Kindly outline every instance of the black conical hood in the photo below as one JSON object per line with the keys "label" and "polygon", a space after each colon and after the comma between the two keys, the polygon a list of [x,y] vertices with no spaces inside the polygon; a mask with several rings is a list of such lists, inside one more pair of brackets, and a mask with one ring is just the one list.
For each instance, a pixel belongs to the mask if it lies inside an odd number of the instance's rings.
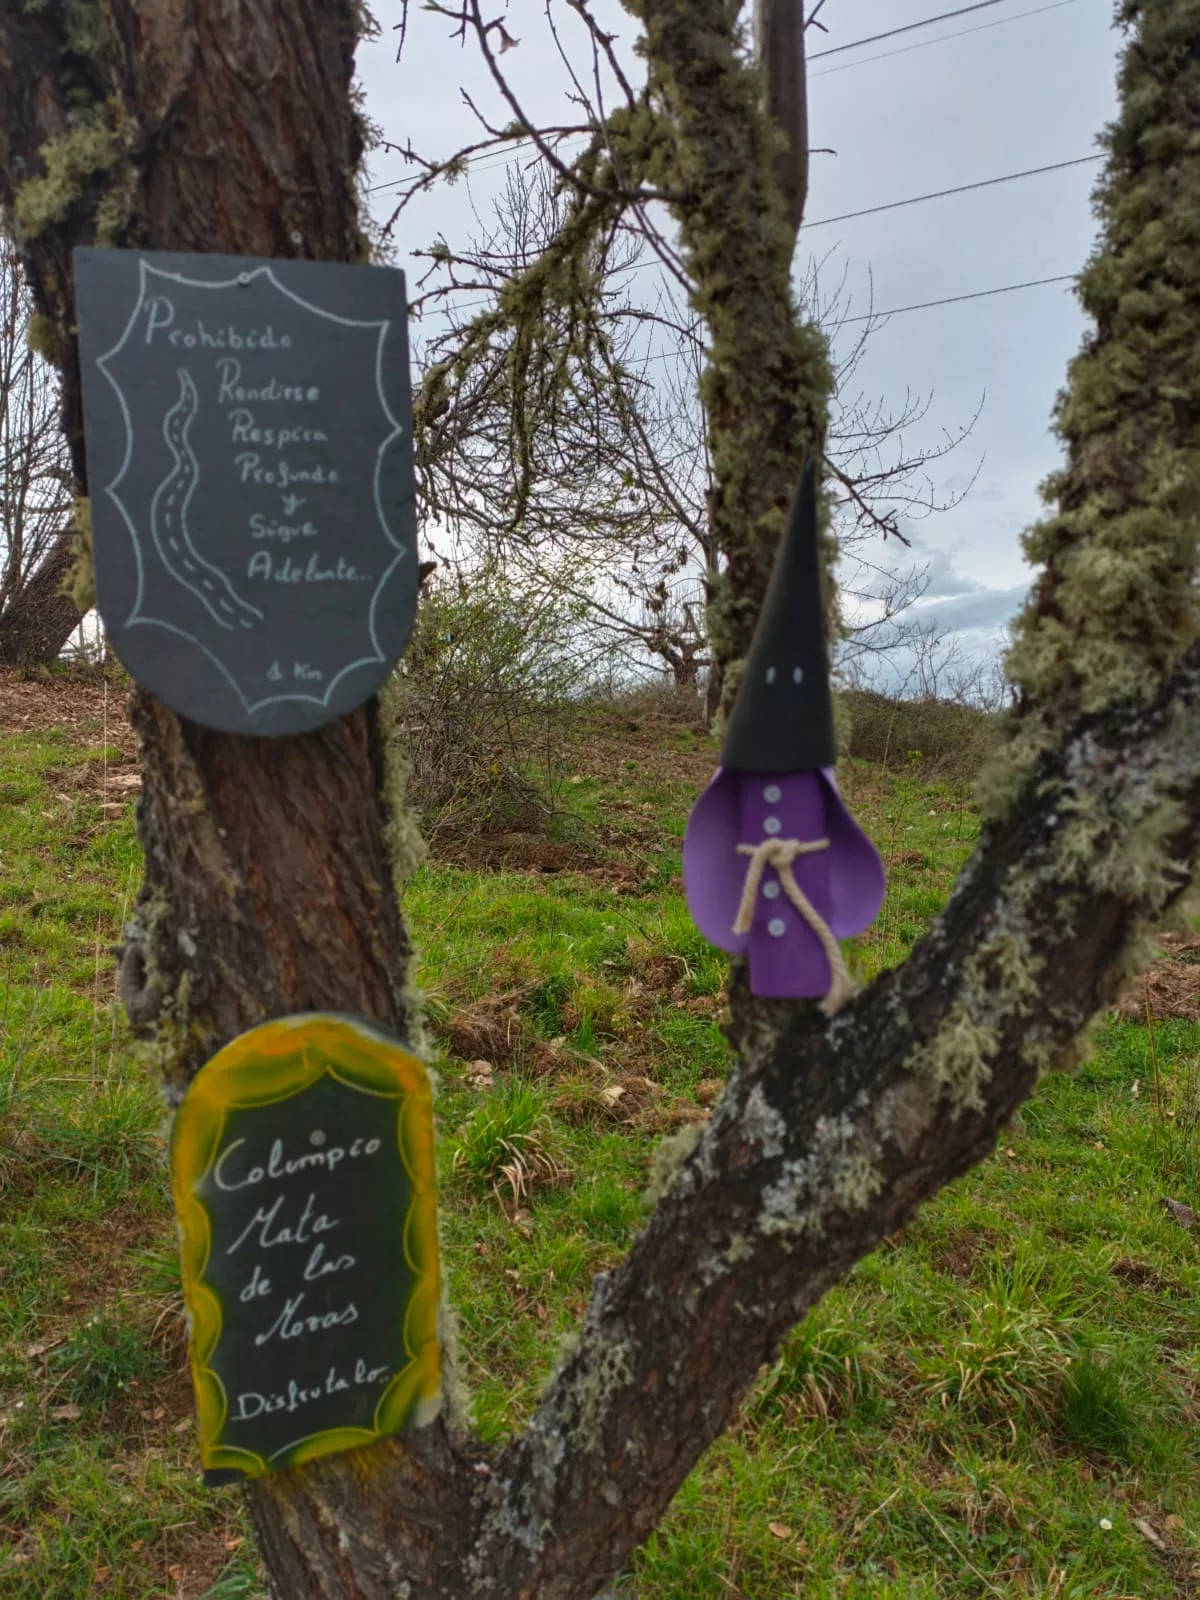
{"label": "black conical hood", "polygon": [[796,773],[833,765],[836,754],[820,581],[815,468],[809,457],[786,524],[726,732],[721,758],[723,769],[761,772]]}

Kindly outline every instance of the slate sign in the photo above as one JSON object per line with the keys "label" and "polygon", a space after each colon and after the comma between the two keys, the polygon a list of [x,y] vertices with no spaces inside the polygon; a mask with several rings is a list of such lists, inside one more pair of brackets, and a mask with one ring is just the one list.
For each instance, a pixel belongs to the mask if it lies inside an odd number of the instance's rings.
{"label": "slate sign", "polygon": [[177,1113],[171,1144],[172,1179],[180,1232],[182,1272],[204,1476],[210,1484],[228,1483],[371,1442],[435,1415],[439,1401],[437,1224],[431,1088],[422,1063],[368,1023],[337,1015],[309,1014],[269,1023],[236,1039],[201,1069]]}
{"label": "slate sign", "polygon": [[304,732],[356,707],[380,686],[405,648],[413,621],[418,584],[405,285],[397,269],[290,260],[82,248],[74,255],[97,602],[115,651],[135,678],[176,711],[209,727],[245,734],[280,735]]}

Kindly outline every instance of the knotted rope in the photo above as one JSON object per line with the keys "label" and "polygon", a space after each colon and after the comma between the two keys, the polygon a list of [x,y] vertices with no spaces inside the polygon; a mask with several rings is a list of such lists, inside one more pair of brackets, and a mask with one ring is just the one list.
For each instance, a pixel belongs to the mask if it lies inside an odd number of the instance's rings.
{"label": "knotted rope", "polygon": [[800,856],[829,848],[828,838],[804,842],[797,839],[768,838],[756,845],[738,844],[737,852],[750,858],[738,912],[732,931],[740,935],[750,932],[763,875],[767,866],[775,867],[785,895],[819,940],[830,966],[831,985],[821,1004],[821,1011],[830,1016],[852,995],[853,985],[837,940],[827,924],[798,885],[791,864]]}

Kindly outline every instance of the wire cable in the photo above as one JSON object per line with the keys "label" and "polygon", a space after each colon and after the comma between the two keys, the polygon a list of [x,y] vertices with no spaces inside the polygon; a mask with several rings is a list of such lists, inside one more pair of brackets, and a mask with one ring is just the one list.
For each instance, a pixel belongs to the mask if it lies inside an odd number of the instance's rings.
{"label": "wire cable", "polygon": [[943,21],[952,19],[1004,3],[1010,3],[1010,0],[977,0],[977,3],[884,32],[822,51],[806,55],[809,62],[818,60],[914,31]]}
{"label": "wire cable", "polygon": [[[1080,158],[1014,173],[953,188],[862,209],[832,217],[816,219],[812,222],[802,224],[801,231],[851,219],[890,211],[935,199],[1016,181],[1033,176],[1066,169],[1102,160],[1102,152],[1092,156]],[[657,265],[653,260],[632,263],[614,270],[612,276],[636,274]],[[454,308],[461,311],[490,303],[491,297],[481,297],[460,303]]]}
{"label": "wire cable", "polygon": [[[1049,4],[989,23],[985,23],[864,59],[834,67],[809,75],[814,79],[862,66],[894,56],[1018,20],[1075,4],[1078,0],[1054,0]],[[464,164],[471,172],[478,174],[501,167],[518,165],[526,156],[508,157],[489,152],[476,157],[468,157]],[[366,192],[370,194],[402,187],[409,179],[396,179],[369,186]],[[872,39],[864,39],[837,49],[807,57],[810,63],[821,55],[833,54],[869,43]],[[955,11],[927,21],[933,22],[966,13]],[[895,31],[902,34],[927,23],[916,23]],[[1002,0],[983,0],[984,5],[999,4]],[[891,33],[873,36],[875,40],[891,37]],[[966,12],[983,8],[977,5],[965,8]]]}
{"label": "wire cable", "polygon": [[1045,285],[1074,281],[1078,274],[1071,273],[960,295],[945,297],[927,302],[917,303],[880,312],[874,312],[864,315],[839,319],[838,326],[891,317],[896,315],[1010,293]]}
{"label": "wire cable", "polygon": [[1039,6],[1032,9],[990,22],[979,23],[974,26],[942,35],[934,39],[910,44],[855,61],[831,67],[809,74],[810,81],[925,48],[960,37],[1006,25],[1012,22],[1076,4],[1078,0],[1052,0],[1052,3]]}
{"label": "wire cable", "polygon": [[1096,162],[1103,159],[1102,152],[1093,155],[1000,176],[910,198],[803,223],[801,231],[861,217],[885,212],[936,199],[1003,184],[1034,176]]}
{"label": "wire cable", "polygon": [[[874,311],[868,314],[837,319],[837,327],[869,321],[882,320],[897,315],[1006,294],[1041,286],[1074,281],[1078,274],[1065,274],[954,296],[893,308],[886,311]],[[679,351],[668,351],[643,358],[643,364],[675,359],[679,356]]]}

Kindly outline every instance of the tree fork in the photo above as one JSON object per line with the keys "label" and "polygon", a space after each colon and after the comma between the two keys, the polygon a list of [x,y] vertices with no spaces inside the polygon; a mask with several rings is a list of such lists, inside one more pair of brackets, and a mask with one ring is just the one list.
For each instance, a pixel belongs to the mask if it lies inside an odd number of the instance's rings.
{"label": "tree fork", "polygon": [[[147,9],[130,0],[80,5],[51,0],[37,10],[3,0],[0,21],[0,198],[13,220],[41,314],[53,325],[64,385],[64,419],[82,495],[86,493],[78,351],[74,336],[71,249],[89,243],[350,261],[366,258],[354,192],[363,134],[349,94],[360,13],[353,0],[206,0]],[[312,1008],[370,1016],[413,1043],[415,1020],[406,987],[411,950],[395,896],[389,840],[404,824],[391,806],[379,707],[374,703],[314,733],[293,739],[241,739],[196,727],[137,689],[130,707],[141,750],[144,784],[137,822],[147,868],[121,961],[121,989],[136,1033],[149,1042],[175,1102],[204,1061],[236,1034],[270,1017]],[[390,1443],[372,1468],[390,1486],[380,1525],[397,1528],[406,1501],[447,1511],[444,1424],[438,1421],[410,1450]],[[249,1491],[256,1530],[289,1599],[322,1590],[294,1583],[286,1558],[289,1518],[272,1482]]]}
{"label": "tree fork", "polygon": [[[932,1192],[982,1158],[1041,1073],[1070,1060],[1090,1016],[1111,1000],[1138,955],[1140,930],[1184,894],[1200,837],[1200,646],[1176,649],[1192,618],[1181,617],[1158,690],[1118,702],[1124,678],[1033,763],[1019,762],[1003,818],[991,824],[946,909],[910,957],[828,1023],[805,1004],[754,1000],[735,969],[730,1030],[740,1058],[722,1102],[620,1268],[599,1278],[577,1344],[548,1388],[526,1433],[491,1457],[441,1420],[411,1436],[265,1478],[247,1493],[274,1593],[289,1600],[590,1600],[652,1526],[795,1320]],[[347,0],[168,0],[160,6],[0,2],[0,178],[46,311],[59,327],[77,460],[82,460],[70,290],[70,245],[89,241],[357,260],[353,175],[360,140],[349,96],[355,12]],[[242,741],[193,727],[140,693],[134,703],[146,783],[139,818],[148,871],[122,976],[138,1028],[152,1034],[176,1095],[211,1051],[273,1012],[315,1005],[362,1011],[411,1038],[407,937],[390,895],[388,830],[404,819],[388,800],[381,715],[374,705],[300,740]],[[696,188],[692,251],[714,327],[714,365],[742,328],[766,361],[773,329],[788,342],[758,397],[739,366],[711,418],[734,442],[716,458],[725,516],[741,506],[753,541],[765,540],[794,482],[782,469],[824,415],[816,368],[783,313],[781,210],[759,186],[771,149],[759,133],[708,142],[698,119],[706,73],[715,85],[712,117],[762,117],[729,43],[729,7],[709,0],[641,0],[660,105],[677,124]],[[1189,128],[1200,104],[1200,0],[1124,0],[1123,17],[1140,28],[1127,71],[1135,117],[1150,123],[1162,102]],[[1181,234],[1170,252],[1181,332],[1194,343],[1197,274],[1187,203],[1178,194],[1197,162],[1136,128],[1139,180],[1156,160],[1171,179],[1141,192]],[[1194,534],[1196,501],[1148,446],[1194,464],[1193,408],[1185,395],[1131,461],[1169,489],[1160,512],[1166,533]],[[1125,383],[1125,415],[1143,411],[1128,381],[1157,310],[1128,295],[1079,361],[1110,351]],[[704,175],[725,186],[748,150],[754,159],[743,212],[723,256],[724,199],[705,200]],[[1058,563],[1056,612],[1081,608],[1078,550],[1097,535],[1083,520]],[[771,300],[761,320],[734,280],[749,262],[752,291]],[[756,489],[749,469],[757,440],[771,489]],[[1105,527],[1104,491],[1083,493]],[[1190,581],[1195,541],[1178,558]]]}

